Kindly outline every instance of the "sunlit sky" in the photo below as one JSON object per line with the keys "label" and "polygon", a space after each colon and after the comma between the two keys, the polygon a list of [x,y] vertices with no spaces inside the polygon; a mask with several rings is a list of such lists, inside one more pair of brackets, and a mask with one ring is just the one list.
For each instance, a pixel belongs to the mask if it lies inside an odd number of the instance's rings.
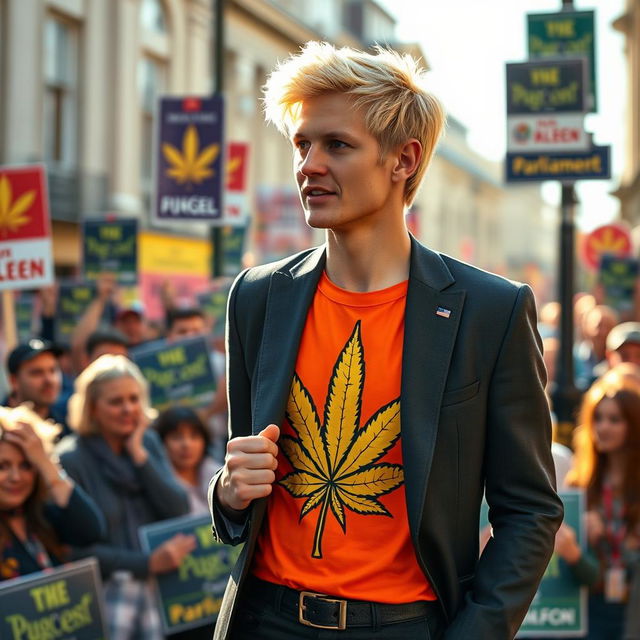
{"label": "sunlit sky", "polygon": [[[468,141],[473,148],[489,158],[496,160],[504,158],[506,146],[505,63],[526,61],[526,14],[560,11],[562,0],[411,0],[378,0],[398,21],[396,33],[400,40],[420,43],[432,71],[429,76],[433,91],[443,102],[448,111],[468,127]],[[626,108],[626,78],[623,35],[612,28],[611,23],[624,12],[624,0],[574,0],[576,10],[595,10],[598,99],[598,113],[587,116],[585,129],[593,133],[594,144],[612,146],[612,181],[582,181],[578,183],[578,225],[586,231],[615,218],[619,211],[619,200],[607,194],[618,186],[624,163],[624,128]],[[544,184],[543,195],[552,204],[559,204],[560,192],[558,182]]]}

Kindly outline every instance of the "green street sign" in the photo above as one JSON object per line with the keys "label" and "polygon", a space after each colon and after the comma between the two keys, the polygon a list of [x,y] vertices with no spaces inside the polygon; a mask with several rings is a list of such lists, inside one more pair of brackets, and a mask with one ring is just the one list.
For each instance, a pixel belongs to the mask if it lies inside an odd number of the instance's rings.
{"label": "green street sign", "polygon": [[562,57],[573,58],[584,56],[587,60],[589,85],[587,102],[589,111],[597,112],[597,91],[595,67],[596,56],[595,41],[594,11],[562,11],[564,12],[537,14],[527,14],[527,26],[528,58],[535,59],[550,57],[557,59]]}

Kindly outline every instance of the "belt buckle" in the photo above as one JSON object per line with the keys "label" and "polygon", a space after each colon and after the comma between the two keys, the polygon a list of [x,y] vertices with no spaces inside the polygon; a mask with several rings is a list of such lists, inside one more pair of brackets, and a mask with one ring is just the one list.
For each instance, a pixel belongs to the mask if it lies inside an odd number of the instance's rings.
{"label": "belt buckle", "polygon": [[[324,594],[306,591],[302,591],[299,595],[299,605],[298,609],[299,615],[299,622],[304,625],[320,629],[335,630],[346,630],[346,623],[347,601],[338,599],[329,598]],[[334,603],[339,605],[339,612],[337,625],[321,625],[313,623],[305,618],[306,606],[304,602],[306,597],[321,599],[329,603]]]}

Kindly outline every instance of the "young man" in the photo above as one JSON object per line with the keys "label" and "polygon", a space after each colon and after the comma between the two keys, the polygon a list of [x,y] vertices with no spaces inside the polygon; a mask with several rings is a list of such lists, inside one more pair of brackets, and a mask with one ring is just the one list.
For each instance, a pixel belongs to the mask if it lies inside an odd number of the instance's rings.
{"label": "young man", "polygon": [[[244,271],[233,286],[228,307],[228,388],[231,438],[224,468],[211,480],[210,495],[215,536],[228,543],[246,542],[229,583],[214,635],[217,639],[388,638],[506,639],[514,637],[550,557],[563,510],[554,490],[548,406],[543,391],[545,378],[531,290],[424,248],[407,231],[403,212],[412,201],[442,130],[444,115],[439,103],[423,89],[424,75],[411,58],[380,49],[373,55],[311,42],[271,74],[266,91],[267,116],[292,140],[296,178],[308,224],[326,230],[326,244],[276,263]],[[479,509],[485,490],[494,534],[478,560]]]}
{"label": "young man", "polygon": [[10,353],[7,359],[7,366],[9,382],[11,390],[11,407],[26,402],[31,403],[35,412],[43,419],[50,419],[60,424],[63,430],[62,436],[70,432],[66,422],[66,412],[55,406],[61,391],[62,381],[62,375],[57,358],[58,350],[53,344],[39,339],[33,339],[15,347]]}

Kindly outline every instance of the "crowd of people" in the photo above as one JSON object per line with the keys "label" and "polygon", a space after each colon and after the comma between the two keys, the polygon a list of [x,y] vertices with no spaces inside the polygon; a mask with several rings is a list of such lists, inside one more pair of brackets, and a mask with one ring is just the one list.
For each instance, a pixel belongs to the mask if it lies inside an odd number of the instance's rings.
{"label": "crowd of people", "polygon": [[[590,639],[613,638],[628,640],[640,637],[640,617],[638,613],[640,590],[640,322],[620,316],[612,307],[597,303],[593,295],[581,294],[576,297],[574,307],[575,335],[573,358],[576,385],[582,393],[572,444],[573,451],[554,443],[558,489],[578,488],[584,491],[586,510],[583,521],[586,538],[586,548],[579,544],[577,532],[565,522],[556,535],[555,551],[569,566],[576,582],[589,588],[588,621]],[[541,308],[539,317],[548,374],[547,390],[552,397],[555,383],[556,359],[559,347],[558,328],[559,309],[556,302]]]}
{"label": "crowd of people", "polygon": [[[96,297],[79,320],[69,346],[54,343],[56,314],[47,315],[43,304],[42,333],[10,350],[5,364],[10,391],[0,408],[0,582],[87,557],[97,558],[102,575],[105,622],[109,638],[116,640],[164,638],[160,615],[149,577],[175,570],[196,545],[195,537],[178,533],[149,553],[140,548],[139,527],[172,517],[208,513],[206,494],[209,480],[220,466],[225,444],[226,402],[224,378],[224,354],[216,350],[209,319],[200,308],[170,304],[165,295],[166,329],[161,337],[147,321],[140,305],[123,306],[110,315],[105,313],[118,291],[112,276],[99,279]],[[150,385],[130,356],[130,350],[147,340],[164,340],[170,344],[195,336],[206,336],[217,377],[217,391],[209,405],[197,408],[175,406],[159,413],[150,404]],[[188,631],[188,638],[210,637],[210,627]]]}
{"label": "crowd of people", "polygon": [[[42,334],[16,346],[5,359],[10,391],[0,408],[0,580],[7,580],[85,557],[97,557],[102,572],[108,632],[111,639],[163,638],[159,613],[150,586],[149,577],[174,570],[195,545],[193,537],[178,534],[148,554],[141,549],[137,531],[139,526],[180,515],[209,513],[206,494],[209,480],[221,466],[225,442],[224,354],[212,343],[212,358],[217,361],[219,391],[210,406],[197,409],[178,405],[158,414],[150,405],[149,386],[138,367],[128,358],[129,350],[149,338],[158,339],[157,329],[147,326],[142,307],[131,305],[117,309],[110,322],[104,323],[105,311],[117,290],[114,280],[107,275],[98,282],[97,295],[77,325],[70,345],[54,344],[55,314],[42,316]],[[583,488],[586,502],[585,527],[587,546],[579,545],[577,532],[565,523],[556,536],[556,553],[566,561],[577,581],[589,587],[589,638],[636,638],[640,624],[636,607],[627,606],[630,592],[640,593],[640,422],[640,322],[618,322],[616,311],[582,295],[575,307],[576,333],[574,360],[577,383],[584,392],[571,451],[554,443],[558,488]],[[167,319],[163,339],[170,343],[198,335],[211,336],[209,320],[200,308],[174,306],[164,297]],[[558,344],[557,305],[543,307],[539,315],[551,390],[553,383]]]}

